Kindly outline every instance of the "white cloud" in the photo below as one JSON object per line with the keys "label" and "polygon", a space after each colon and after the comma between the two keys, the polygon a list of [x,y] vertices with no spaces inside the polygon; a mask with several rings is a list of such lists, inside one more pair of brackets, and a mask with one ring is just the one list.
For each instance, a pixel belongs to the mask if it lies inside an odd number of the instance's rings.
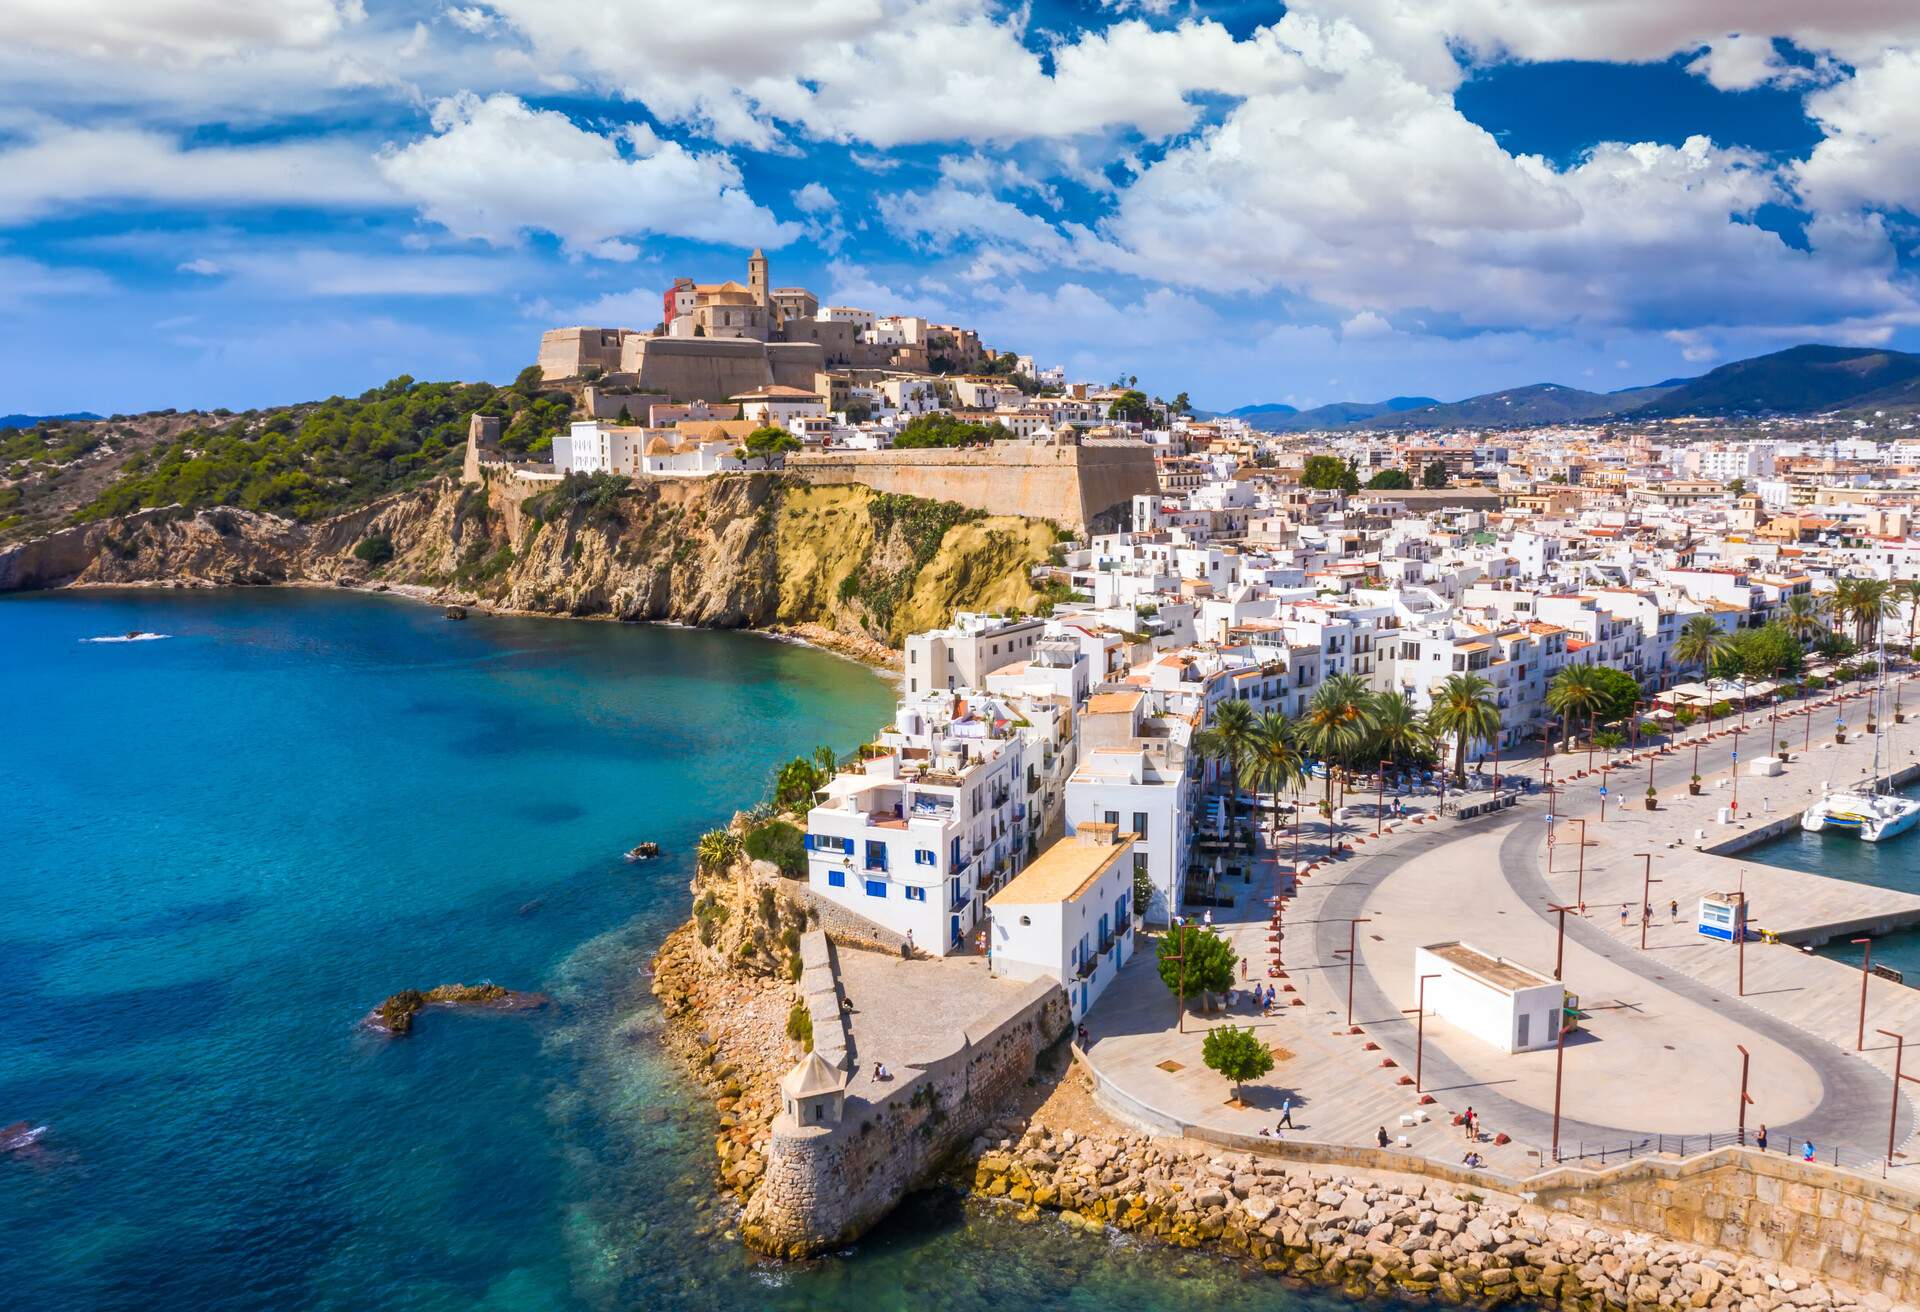
{"label": "white cloud", "polygon": [[444,18],[464,31],[476,35],[490,34],[498,25],[498,17],[481,6],[476,5],[461,7],[448,5],[442,11]]}
{"label": "white cloud", "polygon": [[1717,89],[1725,91],[1745,90],[1770,83],[1787,84],[1806,80],[1813,75],[1806,69],[1788,64],[1780,55],[1773,38],[1734,34],[1714,41],[1708,49],[1688,64],[1688,70],[1702,76]]}
{"label": "white cloud", "polygon": [[805,213],[812,214],[830,213],[838,209],[838,203],[830,190],[818,182],[811,181],[793,192],[792,198],[797,208]]}
{"label": "white cloud", "polygon": [[202,206],[245,206],[281,204],[339,207],[390,204],[396,199],[372,168],[365,149],[346,139],[286,140],[246,146],[187,146],[171,135],[132,127],[77,127],[40,120],[23,140],[0,150],[0,223],[18,223],[64,209],[127,203],[151,203]]}
{"label": "white cloud", "polygon": [[569,252],[619,260],[633,259],[639,251],[627,238],[656,233],[725,244],[781,246],[799,234],[797,225],[780,222],[749,197],[733,160],[721,153],[696,153],[637,125],[605,135],[580,128],[560,112],[532,109],[514,96],[458,96],[438,103],[433,110],[433,135],[381,152],[378,168],[391,183],[419,205],[425,217],[458,235],[498,245],[516,245],[529,230],[557,235]]}
{"label": "white cloud", "polygon": [[1885,207],[1920,211],[1920,50],[1889,50],[1876,62],[1862,67],[1849,79],[1807,96],[1807,114],[1822,127],[1825,137],[1796,169],[1796,180],[1803,195],[1817,208],[1832,210],[1854,206]]}
{"label": "white cloud", "polygon": [[19,307],[32,300],[47,298],[71,298],[102,294],[112,289],[112,283],[104,274],[92,269],[49,266],[37,260],[0,254],[0,306]]}
{"label": "white cloud", "polygon": [[317,48],[366,17],[360,0],[277,0],[264,4],[238,4],[220,0],[5,0],[0,10],[9,43],[57,53],[156,63],[202,63],[262,47]]}
{"label": "white cloud", "polygon": [[210,259],[203,257],[180,263],[176,267],[177,271],[208,277],[217,276],[225,272],[224,266]]}

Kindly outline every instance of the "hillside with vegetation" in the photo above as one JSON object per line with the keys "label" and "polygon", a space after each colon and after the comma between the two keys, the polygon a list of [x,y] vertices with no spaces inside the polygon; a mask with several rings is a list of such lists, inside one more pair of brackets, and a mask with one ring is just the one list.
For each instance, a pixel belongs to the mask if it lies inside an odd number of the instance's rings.
{"label": "hillside with vegetation", "polygon": [[63,527],[175,504],[191,509],[225,506],[314,522],[460,469],[469,414],[478,413],[503,417],[503,450],[538,458],[571,417],[572,397],[542,388],[538,368],[529,368],[507,388],[485,383],[422,383],[404,375],[358,396],[250,411],[166,412],[92,420],[52,420],[0,433],[0,541],[17,540]]}

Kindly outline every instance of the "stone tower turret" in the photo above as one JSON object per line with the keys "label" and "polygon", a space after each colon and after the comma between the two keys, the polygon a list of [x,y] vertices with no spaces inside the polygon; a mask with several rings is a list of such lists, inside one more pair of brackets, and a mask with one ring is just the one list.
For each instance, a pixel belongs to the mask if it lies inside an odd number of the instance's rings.
{"label": "stone tower turret", "polygon": [[759,306],[764,309],[769,306],[769,292],[768,261],[760,248],[755,248],[748,261],[749,277],[749,288]]}

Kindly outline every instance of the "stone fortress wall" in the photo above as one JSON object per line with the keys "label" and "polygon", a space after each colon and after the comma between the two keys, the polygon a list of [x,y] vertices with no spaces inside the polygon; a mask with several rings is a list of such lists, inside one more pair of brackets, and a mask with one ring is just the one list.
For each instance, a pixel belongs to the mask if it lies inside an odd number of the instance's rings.
{"label": "stone fortress wall", "polygon": [[[742,1238],[758,1251],[789,1257],[809,1256],[854,1239],[887,1214],[909,1190],[926,1180],[955,1150],[969,1143],[1007,1098],[1033,1074],[1038,1056],[1066,1032],[1071,1022],[1067,998],[1056,982],[1039,979],[935,1050],[904,1060],[880,1101],[848,1094],[839,1123],[801,1125],[783,1111],[773,1122],[764,1175],[743,1219]],[[820,1038],[822,1009],[837,1013],[841,989],[830,977],[831,950],[821,946],[803,958],[802,986]]]}
{"label": "stone fortress wall", "polygon": [[1113,526],[1130,510],[1132,496],[1159,492],[1152,447],[1139,443],[1086,443],[1075,445],[1004,442],[974,448],[809,452],[787,457],[786,472],[815,484],[861,483],[879,491],[954,502],[983,512],[1048,519],[1075,531]]}

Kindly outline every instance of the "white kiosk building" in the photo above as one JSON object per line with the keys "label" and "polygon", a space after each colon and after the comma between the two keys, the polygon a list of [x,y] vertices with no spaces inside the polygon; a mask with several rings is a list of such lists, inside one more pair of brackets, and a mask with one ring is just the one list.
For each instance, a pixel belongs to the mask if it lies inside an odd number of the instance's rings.
{"label": "white kiosk building", "polygon": [[1416,949],[1414,965],[1415,991],[1422,976],[1439,976],[1430,981],[1425,996],[1430,1013],[1506,1052],[1514,1053],[1554,1047],[1566,994],[1562,984],[1529,968],[1453,940]]}
{"label": "white kiosk building", "polygon": [[991,964],[995,974],[1021,980],[1053,978],[1067,991],[1074,1021],[1082,1019],[1130,956],[1133,948],[1131,834],[1117,833],[1111,824],[1088,823],[1047,849],[987,902],[991,915]]}

